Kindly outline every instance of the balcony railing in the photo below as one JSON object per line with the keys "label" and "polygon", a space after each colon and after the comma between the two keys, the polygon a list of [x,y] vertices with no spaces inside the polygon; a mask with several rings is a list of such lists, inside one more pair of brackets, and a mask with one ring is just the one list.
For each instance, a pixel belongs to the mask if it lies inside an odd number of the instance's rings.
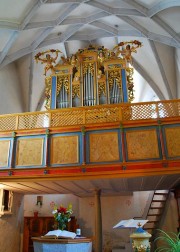
{"label": "balcony railing", "polygon": [[5,115],[0,115],[0,131],[7,131],[26,130],[47,128],[58,127],[63,127],[79,125],[84,125],[104,123],[108,123],[128,121],[143,120],[158,119],[174,117],[180,117],[180,100],[167,100],[165,101],[154,102],[134,103],[129,104],[127,103],[108,105],[103,105],[87,107],[83,107],[62,109],[51,110],[40,112],[25,113]]}

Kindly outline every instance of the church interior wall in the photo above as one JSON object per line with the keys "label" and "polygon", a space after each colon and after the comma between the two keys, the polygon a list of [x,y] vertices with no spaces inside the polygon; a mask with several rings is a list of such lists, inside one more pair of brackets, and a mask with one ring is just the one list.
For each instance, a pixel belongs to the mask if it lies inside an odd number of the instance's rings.
{"label": "church interior wall", "polygon": [[0,251],[3,252],[17,252],[22,251],[22,247],[23,227],[23,209],[24,207],[23,196],[22,194],[14,193],[13,199],[12,214],[4,215],[3,214],[0,218]]}
{"label": "church interior wall", "polygon": [[177,85],[176,90],[177,94],[177,98],[179,98],[180,96],[180,49],[176,49],[175,53],[176,67],[176,73]]}
{"label": "church interior wall", "polygon": [[[0,108],[0,114],[20,113],[24,111],[23,106],[21,91],[20,83],[19,78],[17,74],[17,69],[15,64],[13,63],[5,67],[0,71],[0,91],[1,89],[0,96],[1,105]],[[8,102],[8,107],[7,105]]]}

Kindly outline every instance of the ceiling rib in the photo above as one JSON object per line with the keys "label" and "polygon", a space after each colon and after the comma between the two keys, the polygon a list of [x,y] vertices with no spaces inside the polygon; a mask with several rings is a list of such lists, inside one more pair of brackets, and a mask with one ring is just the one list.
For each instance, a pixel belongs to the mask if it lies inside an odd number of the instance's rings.
{"label": "ceiling rib", "polygon": [[[28,13],[19,27],[16,24],[16,28],[18,28],[18,30],[23,30],[24,28],[27,24],[38,9],[41,5],[45,3],[48,0],[41,1],[43,0],[38,0],[38,2],[37,0],[31,9]],[[3,50],[3,52],[1,54],[0,61],[0,65],[6,56],[9,50],[12,46],[16,39],[18,34],[17,30],[15,33],[14,31],[10,39]],[[4,23],[3,21],[3,25],[6,25],[6,29],[9,24],[9,22]],[[12,23],[11,24],[12,29],[14,25],[13,23]]]}
{"label": "ceiling rib", "polygon": [[179,45],[180,47],[180,35],[177,34],[168,24],[161,20],[158,16],[155,16],[151,18],[161,27],[173,37],[173,38]]}
{"label": "ceiling rib", "polygon": [[[172,39],[171,39],[168,37],[153,33],[150,32],[146,29],[140,25],[132,19],[125,16],[121,16],[120,19],[121,19],[133,27],[141,32],[147,39],[159,41],[162,43],[166,44],[170,46],[172,46]],[[178,44],[178,47],[180,47],[180,44]]]}
{"label": "ceiling rib", "polygon": [[91,6],[95,7],[102,10],[114,15],[118,14],[121,15],[121,14],[123,15],[132,16],[130,15],[137,16],[146,16],[138,10],[123,8],[113,8],[95,1],[90,1],[85,4],[87,4]]}
{"label": "ceiling rib", "polygon": [[[10,55],[8,55],[8,59],[6,56],[0,67],[1,68],[15,60],[16,60],[21,57],[34,51],[39,45],[49,34],[52,31],[53,27],[49,28],[47,28],[43,30],[41,34],[39,36],[31,45],[31,46],[24,48]],[[64,10],[64,14],[59,16],[56,21],[56,25],[60,24],[65,18],[66,17],[68,16],[71,11],[75,9],[78,5],[79,4],[72,4],[71,6],[67,6],[69,7],[65,9],[67,10]]]}
{"label": "ceiling rib", "polygon": [[36,111],[40,111],[44,102],[45,98],[45,87],[42,92],[39,100],[37,104],[35,112]]}
{"label": "ceiling rib", "polygon": [[180,6],[180,1],[178,0],[164,0],[156,4],[151,8],[148,11],[148,16],[151,17],[164,10],[172,7],[176,7]]}
{"label": "ceiling rib", "polygon": [[[135,7],[138,11],[142,12],[145,16],[149,17],[156,23],[161,27],[175,39],[178,43],[179,44],[180,42],[180,36],[169,26],[156,15],[155,17],[155,12],[153,15],[152,10],[156,11],[159,7],[157,6],[161,6],[162,9],[168,8],[168,6],[170,7],[175,6],[179,6],[180,4],[178,1],[173,1],[169,0],[161,2],[158,4],[157,4],[149,10],[140,4],[134,1],[130,0],[124,0],[122,1],[126,2],[131,5]],[[179,46],[180,48],[180,45],[177,46]]]}
{"label": "ceiling rib", "polygon": [[[31,53],[31,60],[29,70],[29,87],[28,96],[28,100],[27,111],[29,111],[30,113],[31,109],[32,94],[33,80],[33,76],[34,60],[33,53]],[[25,107],[24,105],[23,107]]]}
{"label": "ceiling rib", "polygon": [[3,50],[0,54],[0,64],[2,63],[7,54],[9,50],[13,44],[15,40],[16,40],[19,33],[20,32],[15,31],[11,34],[10,38],[6,44]]}
{"label": "ceiling rib", "polygon": [[164,83],[166,87],[166,89],[168,93],[169,99],[173,99],[173,96],[171,91],[170,86],[165,73],[163,66],[158,53],[155,45],[153,41],[149,41],[153,52],[156,59],[157,64],[159,69],[161,73],[161,75],[163,79]]}
{"label": "ceiling rib", "polygon": [[48,0],[47,2],[48,4],[57,3],[83,3],[88,1],[90,0]]}
{"label": "ceiling rib", "polygon": [[49,39],[45,40],[40,44],[38,48],[39,48],[50,45],[51,44],[61,43],[64,42],[72,35],[83,26],[81,25],[76,25],[72,26],[66,30],[67,31],[62,34],[54,38]]}
{"label": "ceiling rib", "polygon": [[134,0],[121,0],[124,1],[126,3],[127,3],[132,6],[138,11],[143,14],[143,15],[147,17],[148,13],[148,9],[142,5],[138,3]]}
{"label": "ceiling rib", "polygon": [[163,94],[156,83],[153,80],[148,74],[145,70],[145,69],[142,68],[134,58],[133,61],[133,66],[136,70],[147,82],[155,92],[159,98],[161,100],[165,100],[165,98]]}
{"label": "ceiling rib", "polygon": [[0,21],[0,28],[3,29],[11,30],[16,31],[20,31],[19,24],[13,22],[7,21]]}
{"label": "ceiling rib", "polygon": [[99,21],[95,21],[90,24],[92,25],[108,32],[115,36],[118,36],[119,34],[118,30],[106,24]]}
{"label": "ceiling rib", "polygon": [[25,27],[29,22],[33,16],[37,11],[39,7],[43,5],[47,0],[43,0],[43,1],[41,0],[37,0],[39,1],[36,1],[32,7],[26,15],[23,21],[20,26],[20,30],[23,30]]}
{"label": "ceiling rib", "polygon": [[24,56],[33,52],[38,41],[40,40],[44,40],[40,38],[44,37],[43,38],[48,35],[50,31],[49,30],[53,28],[46,28],[48,29],[44,29],[44,30],[40,36],[39,35],[39,40],[38,40],[37,38],[37,43],[35,39],[35,41],[32,45],[25,48],[23,48],[10,55],[6,56],[2,63],[1,62],[0,68],[1,68],[14,61]]}

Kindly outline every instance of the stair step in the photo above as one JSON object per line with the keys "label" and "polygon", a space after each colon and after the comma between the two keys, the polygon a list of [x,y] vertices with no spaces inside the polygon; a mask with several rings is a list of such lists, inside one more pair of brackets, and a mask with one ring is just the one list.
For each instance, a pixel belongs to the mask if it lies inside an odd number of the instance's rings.
{"label": "stair step", "polygon": [[168,195],[168,193],[154,193],[154,195]]}
{"label": "stair step", "polygon": [[152,202],[166,202],[166,200],[152,200]]}
{"label": "stair step", "polygon": [[152,223],[156,223],[160,221],[156,220],[153,220],[155,221],[148,221],[147,224]]}
{"label": "stair step", "polygon": [[150,209],[163,209],[163,207],[150,207]]}
{"label": "stair step", "polygon": [[150,216],[160,216],[162,214],[148,214],[147,217]]}

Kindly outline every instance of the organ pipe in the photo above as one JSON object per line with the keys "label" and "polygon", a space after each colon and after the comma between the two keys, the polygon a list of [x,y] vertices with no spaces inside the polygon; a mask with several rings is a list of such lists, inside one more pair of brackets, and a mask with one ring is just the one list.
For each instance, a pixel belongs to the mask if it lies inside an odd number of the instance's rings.
{"label": "organ pipe", "polygon": [[[100,96],[103,95],[106,99],[106,104],[114,103],[114,104],[118,103],[123,102],[123,94],[128,93],[132,101],[133,94],[133,80],[132,75],[133,71],[128,67],[127,69],[127,64],[126,60],[118,55],[114,54],[108,49],[101,46],[96,47],[90,46],[84,49],[79,49],[78,52],[68,59],[62,64],[57,64],[54,68],[55,77],[58,78],[58,83],[56,92],[51,92],[51,83],[47,77],[46,95],[47,99],[46,103],[48,109],[48,104],[50,104],[51,94],[56,94],[57,97],[53,99],[57,101],[57,107],[61,108],[65,108],[75,106],[90,106],[99,105],[100,101]],[[129,73],[124,75],[121,74],[123,69]],[[78,99],[78,103],[73,101],[74,97]],[[125,84],[122,85],[122,77],[123,79]]]}

